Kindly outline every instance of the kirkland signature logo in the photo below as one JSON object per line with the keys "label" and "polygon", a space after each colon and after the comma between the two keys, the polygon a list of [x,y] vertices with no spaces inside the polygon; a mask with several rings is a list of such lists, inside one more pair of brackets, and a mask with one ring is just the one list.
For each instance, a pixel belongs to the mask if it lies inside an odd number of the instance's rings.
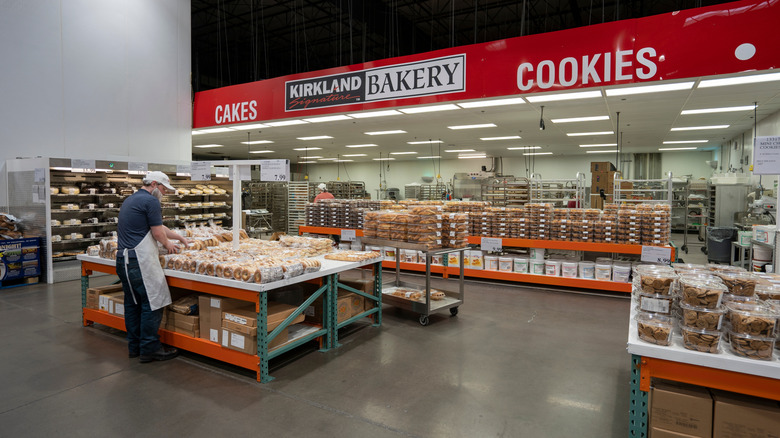
{"label": "kirkland signature logo", "polygon": [[386,100],[465,91],[465,54],[453,56],[335,75],[285,82],[285,111],[291,111],[344,105],[365,102]]}

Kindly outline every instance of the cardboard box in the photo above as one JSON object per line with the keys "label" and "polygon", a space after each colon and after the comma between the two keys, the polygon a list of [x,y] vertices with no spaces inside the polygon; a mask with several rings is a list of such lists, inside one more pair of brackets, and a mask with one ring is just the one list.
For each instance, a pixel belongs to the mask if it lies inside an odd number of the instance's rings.
{"label": "cardboard box", "polygon": [[[239,326],[250,327],[257,327],[257,315],[254,304],[233,309],[229,311],[223,312],[223,317],[221,325],[224,329],[226,321]],[[269,301],[267,305],[267,329],[269,332],[275,329],[289,316],[298,308],[287,304]],[[304,321],[304,316],[300,315],[292,320],[290,324],[295,324]],[[246,333],[246,331],[241,332]]]}
{"label": "cardboard box", "polygon": [[615,171],[616,169],[614,165],[610,162],[591,162],[591,172],[595,173],[596,172],[606,172]]}
{"label": "cardboard box", "polygon": [[232,332],[244,334],[251,337],[257,335],[257,327],[255,326],[242,325],[228,320],[223,320],[222,324],[222,328],[227,329]]}
{"label": "cardboard box", "polygon": [[[343,322],[352,316],[352,308],[351,297],[352,293],[344,293],[340,291],[337,298],[337,323]],[[323,324],[323,299],[321,297],[316,300],[304,311],[305,321],[317,324]]]}
{"label": "cardboard box", "polygon": [[220,339],[222,315],[223,310],[229,310],[246,305],[247,302],[228,298],[205,295],[199,296],[200,338],[206,339],[216,343],[221,343]]}
{"label": "cardboard box", "polygon": [[649,425],[653,428],[662,429],[672,432],[676,432],[702,438],[710,437],[712,433],[712,409],[713,403],[709,391],[705,388],[674,382],[657,382],[652,389]]}
{"label": "cardboard box", "polygon": [[185,315],[170,311],[168,313],[168,324],[180,329],[185,330],[189,332],[199,331],[200,323],[200,319],[198,315]]}
{"label": "cardboard box", "polygon": [[88,288],[86,294],[86,308],[95,309],[99,309],[99,295],[105,294],[119,292],[123,290],[121,284],[113,284],[111,285]]}
{"label": "cardboard box", "polygon": [[251,306],[237,308],[227,311],[223,311],[222,316],[222,321],[229,321],[239,325],[254,327],[257,325],[257,313],[254,305],[249,305]]}
{"label": "cardboard box", "polygon": [[658,428],[652,428],[649,432],[649,438],[698,438],[694,435],[690,435],[682,433],[667,430]]}
{"label": "cardboard box", "polygon": [[116,292],[106,293],[99,295],[98,304],[99,310],[102,310],[112,314],[114,313],[114,301],[111,299],[115,297],[121,296],[123,301],[124,291],[118,291]]}
{"label": "cardboard box", "polygon": [[594,172],[592,175],[591,194],[599,194],[602,188],[606,194],[612,194],[614,190],[614,172]]}
{"label": "cardboard box", "polygon": [[[368,276],[370,277],[359,279],[339,279],[339,282],[343,284],[354,288],[370,295],[374,294],[374,276]],[[374,308],[376,303],[372,300],[367,299],[361,296],[357,296],[362,300],[362,306],[358,307],[356,301],[351,302],[352,316]]]}
{"label": "cardboard box", "polygon": [[363,312],[364,310],[364,297],[354,293],[347,291],[343,289],[339,289],[339,293],[349,297],[349,302],[350,308],[349,312],[351,317]]}
{"label": "cardboard box", "polygon": [[780,434],[780,404],[775,401],[726,392],[717,390],[713,390],[714,405],[713,438],[777,438]]}
{"label": "cardboard box", "polygon": [[124,309],[124,292],[118,292],[110,296],[109,301],[110,299],[109,306],[109,313],[118,316],[124,317],[125,312]]}
{"label": "cardboard box", "polygon": [[[234,332],[224,327],[221,331],[221,346],[234,350],[253,355],[257,354],[257,336],[250,336],[242,333]],[[288,329],[286,327],[273,341],[269,343],[268,348],[270,350],[283,344],[288,341],[289,333]]]}

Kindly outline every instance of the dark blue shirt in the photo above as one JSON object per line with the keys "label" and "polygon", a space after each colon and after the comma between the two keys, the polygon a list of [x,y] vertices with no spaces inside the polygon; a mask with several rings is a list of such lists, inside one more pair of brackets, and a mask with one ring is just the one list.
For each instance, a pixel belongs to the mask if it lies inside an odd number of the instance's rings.
{"label": "dark blue shirt", "polygon": [[119,213],[118,228],[118,252],[120,252],[125,248],[130,249],[136,247],[143,239],[150,230],[152,226],[162,225],[162,215],[160,202],[152,195],[144,189],[140,189],[130,196],[123,202]]}

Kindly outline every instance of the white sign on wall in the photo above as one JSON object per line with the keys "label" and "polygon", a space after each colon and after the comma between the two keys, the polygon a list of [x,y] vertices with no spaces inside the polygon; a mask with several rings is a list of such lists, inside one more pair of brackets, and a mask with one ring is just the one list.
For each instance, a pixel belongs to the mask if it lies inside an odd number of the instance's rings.
{"label": "white sign on wall", "polygon": [[260,177],[261,181],[290,181],[290,171],[289,160],[262,160],[261,164]]}
{"label": "white sign on wall", "polygon": [[211,163],[204,161],[193,161],[191,164],[191,169],[190,169],[192,181],[211,181]]}
{"label": "white sign on wall", "polygon": [[754,157],[753,174],[760,175],[776,175],[780,174],[780,136],[772,136],[770,137],[756,137],[754,147]]}

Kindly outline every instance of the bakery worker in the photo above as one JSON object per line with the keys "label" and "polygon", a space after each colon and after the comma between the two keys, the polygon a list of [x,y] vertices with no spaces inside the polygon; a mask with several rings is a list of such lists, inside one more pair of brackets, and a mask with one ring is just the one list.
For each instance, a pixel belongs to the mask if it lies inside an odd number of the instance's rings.
{"label": "bakery worker", "polygon": [[124,306],[129,354],[130,358],[139,357],[142,363],[166,360],[176,357],[178,353],[177,349],[162,346],[159,340],[158,330],[160,325],[164,307],[171,303],[171,297],[159,259],[158,250],[158,241],[170,253],[177,253],[177,247],[171,239],[179,240],[185,247],[188,243],[187,239],[172,231],[163,225],[161,204],[160,199],[167,193],[173,194],[175,190],[171,184],[168,176],[161,171],[151,171],[142,179],[143,187],[123,201],[119,214],[118,229],[118,246],[116,262],[116,270],[124,289]]}
{"label": "bakery worker", "polygon": [[314,199],[314,203],[324,199],[334,199],[334,195],[333,195],[327,191],[327,187],[325,183],[321,183],[317,186],[320,192]]}

